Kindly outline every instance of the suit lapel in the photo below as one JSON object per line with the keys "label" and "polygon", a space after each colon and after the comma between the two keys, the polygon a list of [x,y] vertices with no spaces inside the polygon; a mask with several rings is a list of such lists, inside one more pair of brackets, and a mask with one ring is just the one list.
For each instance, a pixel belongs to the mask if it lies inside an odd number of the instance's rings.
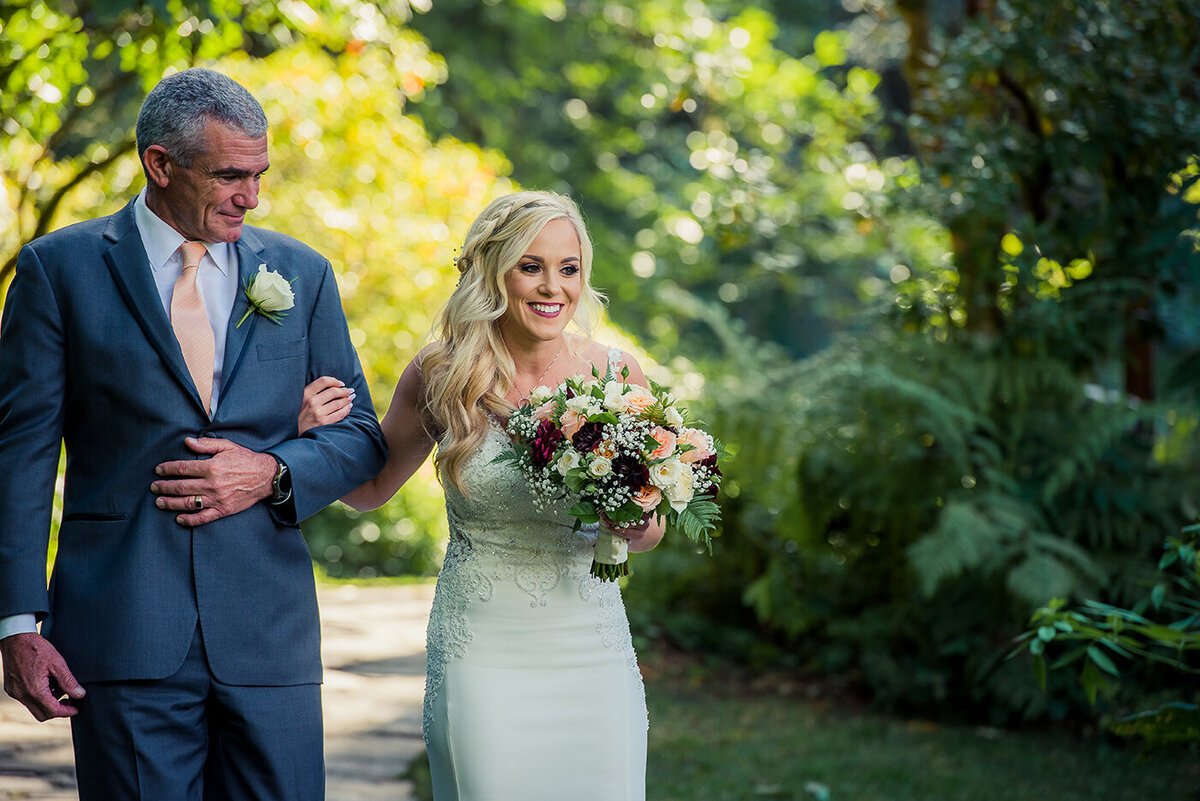
{"label": "suit lapel", "polygon": [[[257,272],[261,259],[262,243],[249,227],[244,227],[236,246],[238,262],[239,286],[235,299],[227,331],[224,359],[224,375],[222,381],[222,398],[229,396],[230,387],[241,365],[250,336],[259,323],[259,315],[254,313],[247,314],[250,308],[244,289],[251,277]],[[246,319],[238,326],[244,315]]]}
{"label": "suit lapel", "polygon": [[203,404],[192,380],[173,330],[163,306],[149,266],[148,258],[134,220],[133,202],[110,218],[103,236],[114,244],[103,252],[103,257],[117,286],[134,317],[172,374],[190,393],[197,406],[203,410]]}

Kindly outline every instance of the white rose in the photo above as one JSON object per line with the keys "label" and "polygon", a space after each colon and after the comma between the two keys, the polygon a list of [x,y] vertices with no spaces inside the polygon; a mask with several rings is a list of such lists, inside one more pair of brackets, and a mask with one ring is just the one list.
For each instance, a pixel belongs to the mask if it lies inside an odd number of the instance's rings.
{"label": "white rose", "polygon": [[572,448],[568,448],[559,458],[556,463],[556,468],[561,475],[565,476],[570,470],[576,468],[580,463],[580,457],[577,451]]}
{"label": "white rose", "polygon": [[671,458],[653,465],[649,469],[651,484],[666,492],[677,483],[684,466],[678,459]]}
{"label": "white rose", "polygon": [[625,411],[625,404],[623,396],[625,387],[618,382],[614,381],[607,384],[604,389],[604,399],[603,403],[605,408],[614,412],[621,412]]}
{"label": "white rose", "polygon": [[290,310],[294,305],[294,294],[289,283],[282,275],[275,271],[269,270],[265,264],[260,264],[258,273],[253,277],[253,282],[248,292],[251,299],[258,308],[266,312],[276,312]]}
{"label": "white rose", "polygon": [[664,415],[666,422],[671,426],[678,429],[683,426],[683,418],[679,411],[673,406],[667,406]]}
{"label": "white rose", "polygon": [[596,456],[588,466],[589,472],[596,477],[600,478],[609,475],[612,471],[611,460],[602,456]]}
{"label": "white rose", "polygon": [[597,401],[592,397],[585,395],[578,395],[567,400],[566,403],[567,408],[575,411],[585,416],[589,416],[600,411]]}
{"label": "white rose", "polygon": [[539,406],[549,400],[553,394],[553,390],[545,386],[539,386],[534,388],[530,396],[531,403],[535,406]]}
{"label": "white rose", "polygon": [[694,474],[690,465],[682,464],[680,472],[675,483],[669,487],[664,488],[664,492],[672,508],[677,512],[681,512],[693,498],[695,493],[695,486]]}

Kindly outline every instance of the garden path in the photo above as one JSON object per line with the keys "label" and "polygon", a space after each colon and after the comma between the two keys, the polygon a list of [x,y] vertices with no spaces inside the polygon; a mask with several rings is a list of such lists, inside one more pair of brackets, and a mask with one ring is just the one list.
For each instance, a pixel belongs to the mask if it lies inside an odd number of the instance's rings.
{"label": "garden path", "polygon": [[[432,584],[413,585],[322,585],[318,590],[321,605],[325,678],[323,689],[327,774],[327,801],[412,801],[410,783],[401,778],[409,763],[422,753],[421,710],[424,685],[426,624],[433,593]],[[38,724],[20,705],[0,692],[0,800],[65,801],[76,799],[69,724],[65,719]]]}

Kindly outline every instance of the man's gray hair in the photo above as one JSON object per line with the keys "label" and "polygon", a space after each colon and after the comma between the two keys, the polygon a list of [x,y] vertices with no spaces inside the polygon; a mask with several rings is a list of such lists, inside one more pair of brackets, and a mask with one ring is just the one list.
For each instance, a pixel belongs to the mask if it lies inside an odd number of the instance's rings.
{"label": "man's gray hair", "polygon": [[162,146],[175,162],[189,168],[195,157],[201,155],[206,140],[204,134],[207,124],[210,120],[219,122],[250,138],[259,138],[267,134],[267,119],[260,104],[245,88],[223,74],[203,68],[192,68],[163,78],[147,96],[140,110],[136,127],[136,137],[139,160],[150,145]]}

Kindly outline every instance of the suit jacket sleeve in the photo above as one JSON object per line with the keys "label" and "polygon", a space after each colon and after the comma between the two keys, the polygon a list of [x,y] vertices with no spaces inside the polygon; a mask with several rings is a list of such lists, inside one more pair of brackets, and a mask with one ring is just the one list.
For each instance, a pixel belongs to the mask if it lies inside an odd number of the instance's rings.
{"label": "suit jacket sleeve", "polygon": [[324,375],[337,377],[356,392],[354,407],[349,415],[338,423],[312,428],[300,437],[283,442],[269,450],[287,464],[291,475],[293,491],[292,503],[271,508],[281,522],[292,524],[305,519],[376,475],[387,459],[386,445],[357,355],[351,342],[332,268],[326,263],[308,334],[308,382]]}
{"label": "suit jacket sleeve", "polygon": [[59,308],[43,267],[32,247],[22,248],[8,293],[0,334],[0,532],[0,616],[34,612],[40,619],[48,613],[46,570],[52,506],[63,432],[66,384],[65,339]]}

